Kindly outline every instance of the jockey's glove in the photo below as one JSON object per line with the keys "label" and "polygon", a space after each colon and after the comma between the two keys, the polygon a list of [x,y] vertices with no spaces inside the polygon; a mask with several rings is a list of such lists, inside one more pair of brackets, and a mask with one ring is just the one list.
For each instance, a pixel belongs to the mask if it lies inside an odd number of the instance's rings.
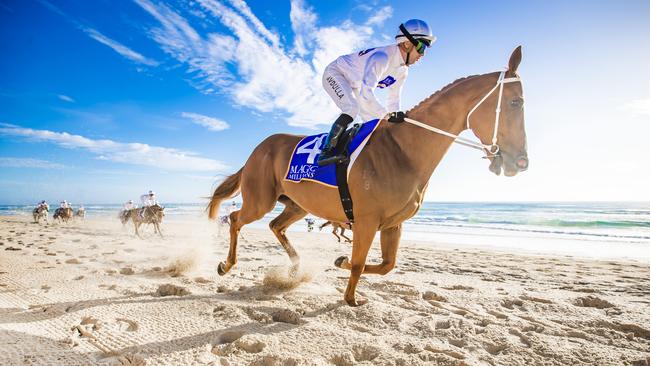
{"label": "jockey's glove", "polygon": [[388,117],[388,122],[395,123],[400,123],[404,122],[406,115],[404,112],[400,111],[395,111],[397,112],[392,112],[388,114],[389,118]]}

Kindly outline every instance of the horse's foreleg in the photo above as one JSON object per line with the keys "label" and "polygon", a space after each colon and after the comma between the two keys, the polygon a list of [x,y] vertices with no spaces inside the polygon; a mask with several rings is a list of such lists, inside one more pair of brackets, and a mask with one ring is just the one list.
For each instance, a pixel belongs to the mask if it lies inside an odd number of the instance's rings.
{"label": "horse's foreleg", "polygon": [[284,199],[280,201],[286,205],[282,213],[270,222],[269,226],[289,256],[290,259],[294,265],[299,263],[299,257],[293,246],[290,243],[285,234],[288,227],[301,219],[307,215],[307,212],[297,205],[292,201],[288,199]]}
{"label": "horse's foreleg", "polygon": [[366,265],[363,273],[384,275],[391,271],[395,266],[397,257],[397,253],[400,241],[401,233],[401,223],[400,225],[387,229],[381,230],[380,237],[382,256],[382,263],[380,264]]}
{"label": "horse's foreleg", "polygon": [[136,236],[140,237],[138,238],[143,238],[140,235],[139,230],[139,226],[140,228],[141,223],[135,220],[133,220],[135,231]]}
{"label": "horse's foreleg", "polygon": [[377,230],[377,226],[369,224],[359,224],[358,221],[355,227],[355,231],[353,240],[352,257],[350,264],[351,273],[345,293],[344,298],[348,305],[353,306],[363,305],[367,300],[356,301],[355,296],[356,289],[360,276],[363,272],[365,267],[366,258]]}
{"label": "horse's foreleg", "polygon": [[160,227],[158,222],[154,223],[155,229],[156,227],[157,232],[160,236],[162,239],[163,237]]}
{"label": "horse's foreleg", "polygon": [[[380,236],[382,256],[382,264],[367,264],[364,269],[363,274],[378,274],[382,275],[386,274],[392,270],[396,264],[397,252],[399,245],[401,234],[401,225],[399,225],[394,227],[382,230]],[[350,270],[351,268],[351,264],[347,256],[342,256],[335,261],[335,265],[340,268]],[[356,233],[354,235],[356,238]]]}

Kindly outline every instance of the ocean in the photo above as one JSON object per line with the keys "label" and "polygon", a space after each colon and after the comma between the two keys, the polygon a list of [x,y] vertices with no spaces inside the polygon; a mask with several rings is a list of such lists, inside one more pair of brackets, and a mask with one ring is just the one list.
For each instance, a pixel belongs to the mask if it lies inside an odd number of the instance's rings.
{"label": "ocean", "polygon": [[[534,252],[608,258],[625,258],[650,261],[650,203],[613,202],[491,203],[463,202],[424,202],[420,211],[403,225],[403,238],[412,240],[478,247],[485,246]],[[166,220],[206,220],[205,205],[199,204],[165,203]],[[96,217],[116,216],[121,208],[120,204],[85,204],[88,219]],[[32,206],[0,205],[0,215],[31,215]],[[281,212],[283,206],[278,204],[273,211],[251,226],[261,228]],[[291,227],[289,231],[307,231],[306,223],[302,220]],[[317,225],[324,221],[316,219]]]}

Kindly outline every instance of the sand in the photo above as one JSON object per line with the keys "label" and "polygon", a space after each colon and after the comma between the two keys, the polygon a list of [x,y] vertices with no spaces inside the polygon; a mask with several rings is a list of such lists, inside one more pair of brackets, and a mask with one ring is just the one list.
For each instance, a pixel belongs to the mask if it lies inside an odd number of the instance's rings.
{"label": "sand", "polygon": [[[650,365],[650,263],[527,254],[418,242],[402,242],[397,267],[387,276],[363,276],[357,294],[368,299],[368,304],[353,309],[341,301],[349,273],[332,265],[337,257],[350,254],[351,247],[328,233],[288,233],[302,259],[297,275],[289,277],[290,261],[270,231],[244,228],[239,247],[239,263],[227,276],[218,277],[215,265],[226,257],[227,241],[208,220],[168,220],[161,225],[165,238],[154,236],[152,228],[145,228],[144,239],[134,237],[131,226],[124,230],[116,219],[95,219],[67,224],[35,224],[23,217],[0,217],[0,365],[487,365]],[[380,254],[375,243],[368,261],[379,261]]]}

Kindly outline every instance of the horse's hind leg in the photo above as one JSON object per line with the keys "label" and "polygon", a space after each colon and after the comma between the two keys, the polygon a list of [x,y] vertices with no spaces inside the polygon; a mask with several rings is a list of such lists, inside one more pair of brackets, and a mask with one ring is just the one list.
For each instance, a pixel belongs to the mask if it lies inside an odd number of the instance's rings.
{"label": "horse's hind leg", "polygon": [[273,209],[277,198],[272,196],[275,193],[269,192],[262,192],[267,194],[263,198],[259,190],[255,191],[250,190],[245,196],[242,190],[243,203],[241,210],[235,211],[230,214],[230,243],[228,256],[225,262],[220,262],[218,266],[218,275],[225,275],[237,262],[237,253],[238,237],[242,227],[247,224],[260,219],[267,213]]}
{"label": "horse's hind leg", "polygon": [[340,244],[341,239],[337,233],[338,230],[336,226],[333,226],[332,234],[337,237],[337,240]]}
{"label": "horse's hind leg", "polygon": [[344,238],[345,238],[348,243],[350,243],[353,241],[350,238],[344,235],[345,231],[345,230],[342,226],[341,229],[340,235]]}
{"label": "horse's hind leg", "polygon": [[284,248],[293,264],[297,264],[299,261],[299,256],[289,241],[285,234],[288,227],[306,216],[307,212],[286,196],[282,196],[279,201],[285,205],[285,207],[282,213],[270,222],[269,226]]}
{"label": "horse's hind leg", "polygon": [[143,238],[140,236],[139,229],[139,228],[141,224],[134,219],[134,221],[133,219],[135,229],[135,233],[139,238]]}

